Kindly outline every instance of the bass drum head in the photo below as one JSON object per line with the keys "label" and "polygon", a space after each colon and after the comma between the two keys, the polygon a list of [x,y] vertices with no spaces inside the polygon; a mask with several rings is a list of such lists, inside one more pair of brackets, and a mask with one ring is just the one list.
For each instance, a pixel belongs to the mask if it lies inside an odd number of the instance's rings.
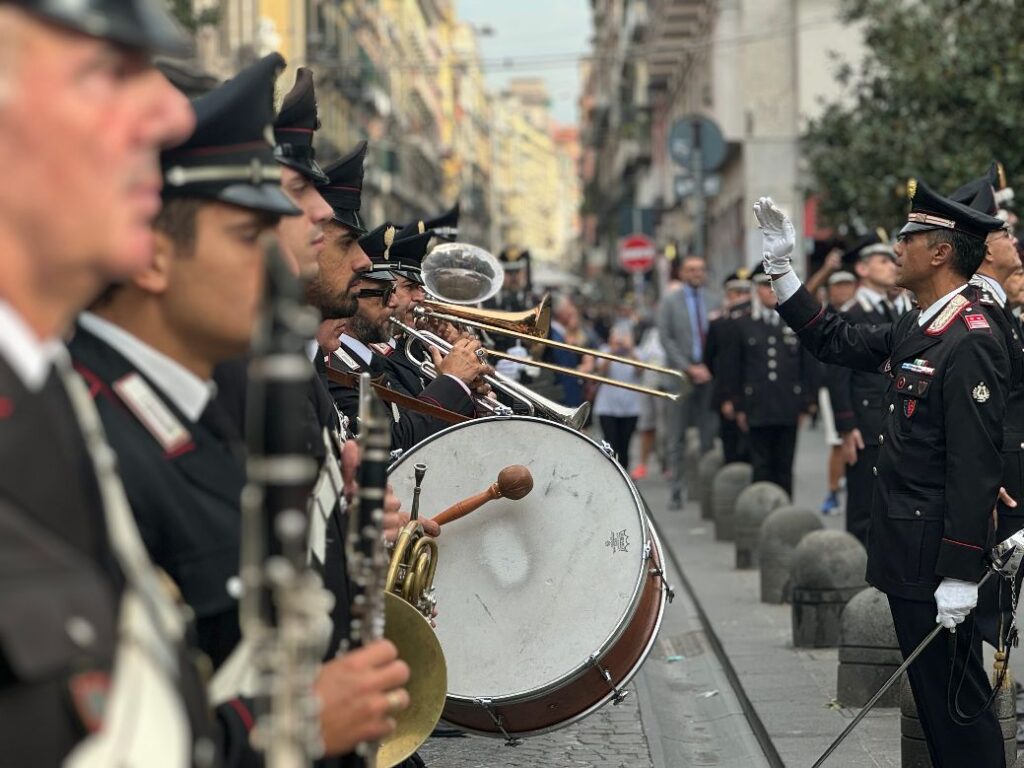
{"label": "bass drum head", "polygon": [[644,556],[647,534],[642,508],[625,473],[595,442],[570,429],[544,420],[522,417],[479,419],[444,430],[416,446],[391,467],[390,481],[405,506],[412,502],[415,463],[428,465],[419,506],[421,516],[431,517],[456,502],[484,491],[506,465],[523,464],[531,470],[535,486],[530,494],[518,501],[498,499],[445,526],[438,540],[439,562],[434,581],[438,606],[437,632],[448,664],[448,696],[502,700],[542,692],[589,667],[591,658],[619,638],[635,608],[646,571]]}

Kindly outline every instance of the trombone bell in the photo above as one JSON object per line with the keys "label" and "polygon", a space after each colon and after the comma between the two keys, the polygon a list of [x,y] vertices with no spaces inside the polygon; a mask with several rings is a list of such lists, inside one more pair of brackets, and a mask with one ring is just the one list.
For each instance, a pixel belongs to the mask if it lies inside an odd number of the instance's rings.
{"label": "trombone bell", "polygon": [[421,307],[434,312],[443,313],[466,320],[472,320],[526,335],[546,338],[550,332],[551,310],[549,295],[545,295],[537,305],[531,309],[519,312],[514,312],[476,308],[450,304],[442,301],[425,300],[419,303]]}

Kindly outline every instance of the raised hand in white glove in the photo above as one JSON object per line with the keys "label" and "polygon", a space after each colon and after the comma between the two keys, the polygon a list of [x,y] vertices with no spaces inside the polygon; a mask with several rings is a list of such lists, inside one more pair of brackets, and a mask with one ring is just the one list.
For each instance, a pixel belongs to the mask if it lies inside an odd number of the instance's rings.
{"label": "raised hand in white glove", "polygon": [[784,274],[791,269],[791,257],[796,241],[795,230],[792,223],[783,211],[768,197],[762,197],[754,205],[754,212],[762,232],[762,253],[765,272],[773,276]]}
{"label": "raised hand in white glove", "polygon": [[978,583],[948,578],[944,578],[934,593],[938,611],[935,621],[948,629],[954,629],[956,625],[962,623],[968,614],[976,607],[978,598]]}

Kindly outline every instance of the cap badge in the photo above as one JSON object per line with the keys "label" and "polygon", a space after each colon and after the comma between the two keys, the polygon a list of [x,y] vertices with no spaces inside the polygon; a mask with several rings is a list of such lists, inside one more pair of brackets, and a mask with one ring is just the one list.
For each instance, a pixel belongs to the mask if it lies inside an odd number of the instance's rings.
{"label": "cap badge", "polygon": [[915,178],[908,179],[908,181],[906,186],[908,198],[912,200],[915,197],[917,189],[917,182]]}
{"label": "cap badge", "polygon": [[990,391],[984,382],[979,382],[976,387],[972,391],[972,396],[975,401],[979,403],[984,403],[988,401],[990,397]]}

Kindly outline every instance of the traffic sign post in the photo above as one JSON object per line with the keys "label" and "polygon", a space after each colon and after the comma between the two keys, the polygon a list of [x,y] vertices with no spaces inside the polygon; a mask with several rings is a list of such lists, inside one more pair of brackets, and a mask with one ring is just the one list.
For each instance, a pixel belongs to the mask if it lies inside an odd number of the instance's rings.
{"label": "traffic sign post", "polygon": [[708,118],[698,115],[689,115],[675,122],[670,130],[669,139],[669,152],[675,161],[691,172],[693,183],[695,231],[693,246],[694,254],[703,258],[705,249],[706,192],[705,185],[705,174],[713,172],[720,168],[726,157],[726,146],[721,132],[716,123]]}

